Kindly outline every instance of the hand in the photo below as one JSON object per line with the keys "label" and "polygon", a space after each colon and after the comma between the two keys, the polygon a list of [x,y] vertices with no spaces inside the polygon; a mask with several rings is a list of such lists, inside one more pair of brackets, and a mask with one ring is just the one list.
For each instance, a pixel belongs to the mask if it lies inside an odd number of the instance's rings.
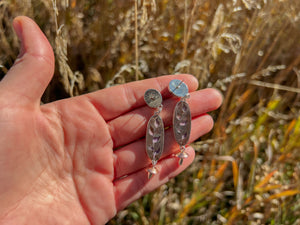
{"label": "hand", "polygon": [[211,130],[213,123],[212,118],[205,113],[220,107],[222,99],[220,93],[212,89],[196,91],[197,81],[193,76],[187,75],[165,76],[121,85],[80,96],[43,105],[40,105],[40,99],[54,72],[54,57],[52,49],[46,38],[35,23],[27,17],[17,17],[13,24],[21,43],[21,53],[13,66],[0,83],[0,224],[104,224],[130,203],[163,184],[181,172],[193,162],[194,154],[192,147],[187,147],[188,157],[180,167],[178,159],[172,155],[180,150],[174,139],[170,128],[165,134],[165,147],[163,155],[157,166],[159,173],[148,180],[146,168],[151,164],[146,154],[144,137],[147,123],[154,111],[144,104],[143,94],[150,87],[162,92],[164,109],[161,114],[166,126],[171,125],[172,112],[178,99],[172,98],[167,88],[169,81],[173,79],[184,79],[192,93],[189,102],[193,119],[190,143]]}

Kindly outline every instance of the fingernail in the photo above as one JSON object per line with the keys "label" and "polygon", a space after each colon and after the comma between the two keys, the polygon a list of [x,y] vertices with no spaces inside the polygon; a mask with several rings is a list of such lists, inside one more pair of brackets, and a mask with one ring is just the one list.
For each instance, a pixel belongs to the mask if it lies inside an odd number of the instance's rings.
{"label": "fingernail", "polygon": [[21,43],[21,47],[20,52],[18,56],[18,58],[22,57],[23,53],[24,55],[25,49],[23,45],[23,31],[22,22],[20,17],[16,17],[13,21],[13,26],[16,33]]}

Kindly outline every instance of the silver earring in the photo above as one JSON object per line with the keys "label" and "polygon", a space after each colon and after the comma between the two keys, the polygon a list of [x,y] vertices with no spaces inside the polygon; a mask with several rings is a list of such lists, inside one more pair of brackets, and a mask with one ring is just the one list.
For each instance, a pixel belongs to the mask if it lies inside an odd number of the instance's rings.
{"label": "silver earring", "polygon": [[183,162],[183,158],[184,159],[188,157],[188,155],[185,151],[186,147],[185,146],[188,142],[190,136],[191,128],[191,115],[190,108],[187,102],[186,101],[190,96],[188,92],[188,88],[187,86],[183,81],[175,79],[175,80],[170,81],[169,86],[169,91],[174,95],[181,98],[179,102],[176,105],[173,114],[173,131],[176,142],[180,145],[180,153],[177,154],[177,156],[180,160],[179,161],[180,166]]}
{"label": "silver earring", "polygon": [[149,179],[158,172],[155,166],[161,155],[163,151],[164,145],[164,126],[162,118],[159,115],[162,110],[163,106],[162,105],[162,98],[161,93],[154,89],[149,89],[145,92],[144,97],[144,99],[146,103],[149,107],[157,109],[156,110],[153,116],[149,119],[146,132],[146,151],[148,156],[151,160],[152,164],[152,168],[148,168],[148,177]]}

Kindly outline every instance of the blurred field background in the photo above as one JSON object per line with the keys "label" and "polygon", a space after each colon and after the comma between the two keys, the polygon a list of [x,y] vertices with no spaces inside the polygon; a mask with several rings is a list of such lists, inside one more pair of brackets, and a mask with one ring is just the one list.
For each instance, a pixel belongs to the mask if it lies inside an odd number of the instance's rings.
{"label": "blurred field background", "polygon": [[300,0],[294,0],[121,0],[60,0],[0,0],[0,77],[3,77],[18,55],[18,41],[12,29],[12,19],[18,15],[26,15],[34,19],[45,33],[54,48],[56,59],[56,70],[54,78],[43,97],[44,103],[93,91],[113,85],[167,74],[182,73],[192,73],[199,79],[200,88],[213,87],[222,91],[224,95],[224,103],[221,109],[212,113],[216,123],[213,131],[193,144],[197,152],[196,160],[188,170],[154,192],[135,202],[107,224],[154,225],[172,224],[184,225],[213,224],[251,224],[300,224],[300,12]]}

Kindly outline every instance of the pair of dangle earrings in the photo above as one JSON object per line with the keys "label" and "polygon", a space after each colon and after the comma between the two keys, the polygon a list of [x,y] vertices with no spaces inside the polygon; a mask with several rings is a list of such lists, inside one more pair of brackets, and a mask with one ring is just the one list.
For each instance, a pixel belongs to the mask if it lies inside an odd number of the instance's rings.
{"label": "pair of dangle earrings", "polygon": [[[145,92],[144,99],[148,106],[156,109],[153,116],[149,119],[146,132],[146,151],[148,156],[152,162],[152,168],[148,168],[148,178],[150,179],[152,175],[157,174],[157,170],[155,166],[157,162],[162,154],[164,146],[164,126],[163,121],[159,114],[162,110],[162,96],[157,90],[153,89],[149,89]],[[185,151],[185,146],[188,142],[190,134],[191,128],[191,115],[189,106],[186,101],[189,97],[188,88],[186,84],[183,81],[174,79],[169,84],[169,90],[174,96],[180,97],[180,101],[176,105],[174,109],[173,116],[173,129],[174,137],[176,141],[180,147],[180,151],[177,155],[180,166],[183,162],[183,159],[188,157],[188,155]]]}

